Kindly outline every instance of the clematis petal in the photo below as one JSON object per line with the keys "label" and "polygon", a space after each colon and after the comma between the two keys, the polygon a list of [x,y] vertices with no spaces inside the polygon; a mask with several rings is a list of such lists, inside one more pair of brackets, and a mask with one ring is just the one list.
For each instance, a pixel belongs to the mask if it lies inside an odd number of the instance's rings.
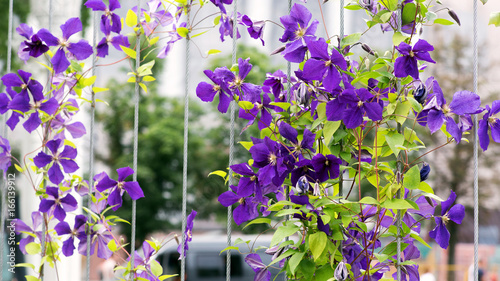
{"label": "clematis petal", "polygon": [[71,233],[71,229],[68,223],[64,221],[60,221],[54,228],[54,229],[58,235],[70,234]]}
{"label": "clematis petal", "polygon": [[450,209],[456,198],[457,197],[454,191],[452,189],[451,192],[447,200],[446,200],[441,203],[441,216],[444,216],[448,211]]}
{"label": "clematis petal", "polygon": [[134,170],[132,168],[128,167],[123,167],[118,169],[117,168],[118,177],[118,181],[120,182],[125,181],[125,179],[134,173]]}
{"label": "clematis petal", "polygon": [[218,200],[220,203],[222,205],[226,207],[230,206],[239,201],[241,197],[240,197],[231,191],[227,191],[218,196]]}
{"label": "clematis petal", "polygon": [[53,66],[55,74],[56,74],[60,73],[64,71],[69,67],[70,63],[66,57],[66,56],[65,52],[63,48],[59,48],[54,56],[52,57],[51,62]]}
{"label": "clematis petal", "polygon": [[108,198],[108,202],[109,206],[113,206],[112,209],[113,210],[115,211],[121,207],[123,202],[122,197],[122,195],[119,189],[117,188],[116,188],[109,194]]}
{"label": "clematis petal", "polygon": [[60,200],[62,206],[66,212],[68,212],[76,210],[78,206],[78,202],[76,200],[71,194],[67,194],[65,197]]}
{"label": "clematis petal", "polygon": [[435,217],[435,221],[437,225],[433,230],[429,232],[429,236],[435,240],[441,248],[446,249],[448,249],[447,248],[449,244],[450,234],[440,217]]}
{"label": "clematis petal", "polygon": [[84,5],[88,8],[92,9],[94,11],[105,11],[106,7],[106,6],[102,0],[88,0]]}
{"label": "clematis petal", "polygon": [[52,154],[56,154],[62,143],[63,142],[59,139],[55,139],[57,140],[52,140],[48,142],[47,141],[46,147],[50,150]]}
{"label": "clematis petal", "polygon": [[500,123],[499,119],[496,119],[495,122],[490,123],[491,134],[492,138],[496,143],[500,143]]}
{"label": "clematis petal", "polygon": [[144,194],[137,181],[131,181],[129,182],[125,182],[123,187],[127,192],[133,200],[137,200],[140,198],[144,197]]}
{"label": "clematis petal", "polygon": [[78,17],[74,17],[69,19],[60,27],[62,31],[63,37],[66,40],[74,34],[78,32],[82,31],[82,24],[79,18]]}
{"label": "clematis petal", "polygon": [[114,187],[118,184],[118,182],[110,178],[109,177],[108,175],[104,173],[103,178],[99,180],[96,186],[96,189],[101,192],[107,189]]}
{"label": "clematis petal", "polygon": [[54,98],[53,97],[42,103],[41,107],[40,105],[40,110],[50,115],[52,115],[56,112],[59,107],[59,105],[58,101]]}
{"label": "clematis petal", "polygon": [[457,204],[450,208],[450,209],[448,212],[448,218],[454,222],[460,225],[465,215],[465,210],[464,206],[460,204]]}
{"label": "clematis petal", "polygon": [[49,167],[48,174],[49,180],[53,183],[57,185],[63,181],[64,177],[64,176],[62,172],[58,163],[53,163],[53,164],[50,169]]}
{"label": "clematis petal", "polygon": [[432,133],[433,133],[440,129],[442,125],[444,122],[444,114],[442,111],[438,110],[433,110],[433,109],[429,111],[427,118],[427,124],[431,132]]}
{"label": "clematis petal", "polygon": [[31,116],[23,123],[23,127],[24,127],[26,131],[30,133],[38,128],[41,123],[41,120],[39,116],[38,112],[35,112],[29,115]]}
{"label": "clematis petal", "polygon": [[458,115],[471,114],[475,113],[480,106],[481,102],[479,95],[469,91],[459,91],[454,94],[453,99],[449,105],[452,112]]}
{"label": "clematis petal", "polygon": [[43,152],[39,152],[38,155],[33,158],[34,163],[38,168],[42,168],[52,162],[52,156],[48,155],[47,154]]}
{"label": "clematis petal", "polygon": [[[489,145],[490,139],[488,133],[488,121],[483,119],[479,121],[478,136],[480,144],[481,149],[484,151],[486,151]],[[500,133],[499,131],[499,135],[500,137]]]}
{"label": "clematis petal", "polygon": [[52,34],[49,30],[42,28],[44,29],[40,29],[37,33],[38,37],[44,41],[48,46],[58,46],[59,44],[59,39],[53,35]]}
{"label": "clematis petal", "polygon": [[285,122],[280,122],[279,127],[279,133],[285,138],[294,144],[296,144],[298,143],[297,136],[298,138],[298,133],[296,129],[294,128],[289,124]]}
{"label": "clematis petal", "polygon": [[49,211],[51,207],[55,204],[55,201],[53,200],[46,199],[42,199],[39,205],[39,211],[45,213]]}
{"label": "clematis petal", "polygon": [[452,117],[445,117],[446,119],[446,129],[449,134],[454,137],[454,138],[458,145],[459,142],[460,143],[462,136],[462,132],[457,125]]}
{"label": "clematis petal", "polygon": [[75,248],[74,241],[74,237],[71,236],[66,240],[63,242],[62,253],[67,257],[72,256]]}
{"label": "clematis petal", "polygon": [[70,133],[73,138],[79,138],[86,134],[86,130],[84,125],[80,122],[76,122],[66,126],[66,130]]}
{"label": "clematis petal", "polygon": [[70,43],[70,44],[67,48],[68,51],[74,55],[77,59],[78,60],[82,60],[86,59],[92,55],[93,51],[92,47],[91,47],[87,41],[83,39],[76,43]]}
{"label": "clematis petal", "polygon": [[66,145],[60,155],[61,158],[67,158],[72,159],[76,158],[77,154],[77,152],[76,148],[74,148],[68,145]]}

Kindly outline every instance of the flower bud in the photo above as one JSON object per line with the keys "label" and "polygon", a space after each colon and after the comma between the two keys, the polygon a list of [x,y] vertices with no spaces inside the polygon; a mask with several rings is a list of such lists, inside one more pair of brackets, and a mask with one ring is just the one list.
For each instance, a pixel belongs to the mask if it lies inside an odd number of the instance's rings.
{"label": "flower bud", "polygon": [[361,45],[362,49],[371,55],[373,55],[374,57],[375,53],[367,44],[363,43],[361,43]]}
{"label": "flower bud", "polygon": [[457,14],[452,10],[450,9],[448,9],[448,13],[452,19],[456,21],[459,26],[461,25],[460,21]]}
{"label": "flower bud", "polygon": [[430,166],[426,163],[424,163],[420,171],[420,179],[421,181],[425,181],[427,179],[431,169],[430,170]]}
{"label": "flower bud", "polygon": [[296,98],[296,100],[298,104],[306,107],[309,101],[309,91],[308,87],[305,83],[301,83],[299,87],[295,92]]}
{"label": "flower bud", "polygon": [[421,85],[415,90],[414,95],[415,100],[421,104],[424,104],[426,98],[428,93],[424,85]]}
{"label": "flower bud", "polygon": [[295,188],[296,191],[298,195],[303,194],[308,192],[309,188],[309,182],[306,177],[305,175],[301,177],[300,177],[297,182]]}
{"label": "flower bud", "polygon": [[346,280],[349,276],[347,268],[344,262],[342,260],[338,265],[334,272],[334,278],[337,280],[341,281]]}

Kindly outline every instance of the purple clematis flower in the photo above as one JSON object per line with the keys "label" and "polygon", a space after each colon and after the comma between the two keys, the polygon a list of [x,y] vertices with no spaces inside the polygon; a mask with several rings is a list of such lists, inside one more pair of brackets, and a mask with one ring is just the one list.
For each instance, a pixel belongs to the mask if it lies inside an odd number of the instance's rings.
{"label": "purple clematis flower", "polygon": [[245,197],[233,192],[237,190],[237,186],[236,188],[233,184],[231,187],[232,191],[227,191],[218,196],[218,200],[223,206],[227,207],[232,205],[238,202],[239,204],[233,211],[233,216],[235,223],[239,225],[242,223],[256,218],[259,214],[257,209],[258,205],[254,197]]}
{"label": "purple clematis flower", "polygon": [[49,50],[49,47],[39,38],[38,34],[34,34],[32,28],[26,24],[22,23],[15,29],[19,34],[27,39],[21,43],[19,48],[18,55],[20,59],[26,62],[30,58],[28,57],[33,57],[37,58]]}
{"label": "purple clematis flower", "polygon": [[[272,121],[272,116],[269,110],[275,110],[275,111],[279,109],[279,107],[271,105],[271,100],[266,92],[260,98],[259,96],[255,102],[254,100],[254,106],[251,110],[246,110],[242,108],[239,109],[239,117],[243,119],[249,120],[248,125],[242,130],[244,130],[254,123],[257,118],[259,122],[257,122],[259,130],[263,130],[265,128],[269,127]],[[259,112],[260,114],[260,118],[258,118]]]}
{"label": "purple clematis flower", "polygon": [[64,194],[64,192],[61,193],[59,187],[47,187],[46,190],[48,197],[41,200],[39,207],[39,211],[45,213],[53,213],[54,217],[60,221],[63,221],[66,216],[66,213],[73,211],[77,209],[77,201],[72,195],[68,193]]}
{"label": "purple clematis flower", "polygon": [[42,168],[48,165],[52,165],[51,166],[48,171],[48,175],[51,182],[55,184],[59,184],[63,181],[64,177],[63,173],[61,171],[61,165],[65,173],[72,173],[80,169],[74,160],[77,155],[77,150],[71,146],[65,145],[63,151],[59,152],[60,148],[63,147],[63,142],[61,139],[51,140],[52,141],[47,142],[46,146],[49,150],[50,155],[42,151],[33,159],[35,164],[38,168]]}
{"label": "purple clematis flower", "polygon": [[21,239],[19,243],[19,247],[22,253],[26,255],[28,254],[26,250],[26,246],[30,243],[35,242],[35,236],[41,241],[42,235],[42,231],[37,229],[41,228],[43,221],[43,216],[41,212],[36,211],[31,213],[32,225],[34,227],[30,227],[20,219],[16,219],[12,220],[15,226],[16,234],[24,233],[29,235],[26,237]]}
{"label": "purple clematis flower", "polygon": [[2,151],[0,154],[0,169],[3,170],[4,176],[5,178],[6,176],[7,169],[11,166],[11,148],[8,139],[4,138],[0,136],[0,149],[1,147]]}
{"label": "purple clematis flower", "polygon": [[272,93],[275,97],[275,101],[282,101],[280,98],[283,92],[284,88],[284,84],[287,82],[288,78],[286,74],[282,71],[278,70],[273,73],[267,73],[266,75],[266,79],[263,84],[263,88],[264,92]]}
{"label": "purple clematis flower", "polygon": [[210,0],[212,3],[220,9],[222,13],[226,14],[226,10],[224,6],[224,5],[228,5],[232,4],[233,0]]}
{"label": "purple clematis flower", "polygon": [[290,41],[295,41],[303,38],[307,36],[314,36],[319,22],[318,20],[314,20],[309,27],[308,25],[312,18],[312,14],[305,6],[298,4],[294,4],[291,10],[289,15],[282,16],[280,19],[281,22],[285,28],[285,31],[283,35],[279,40],[284,43]]}
{"label": "purple clematis flower", "polygon": [[436,226],[433,230],[429,232],[429,236],[435,240],[439,244],[441,248],[446,249],[449,244],[450,234],[446,227],[446,225],[450,220],[460,225],[465,215],[465,209],[463,205],[459,204],[452,206],[456,198],[456,195],[452,190],[451,193],[447,200],[441,203],[441,216],[436,216],[435,218]]}
{"label": "purple clematis flower", "polygon": [[315,149],[313,147],[315,140],[315,134],[308,130],[309,129],[304,129],[302,141],[298,141],[298,133],[296,129],[289,124],[285,122],[280,122],[278,128],[281,135],[286,139],[290,141],[295,151],[299,152],[304,149],[307,149],[315,153]]}
{"label": "purple clematis flower", "polygon": [[307,40],[307,46],[311,55],[311,58],[305,62],[302,77],[307,80],[316,80],[321,81],[326,91],[331,92],[333,89],[338,87],[341,80],[341,76],[337,67],[345,71],[347,68],[347,64],[343,56],[333,47],[331,55],[328,54],[328,45],[324,39],[321,38],[317,40]]}
{"label": "purple clematis flower", "polygon": [[188,242],[192,241],[192,232],[194,224],[193,224],[195,216],[197,215],[197,212],[193,209],[189,215],[188,215],[186,223],[186,228],[184,232],[184,245],[180,244],[177,249],[177,250],[180,255],[179,259],[181,259],[186,256],[187,252],[189,248],[188,246]]}
{"label": "purple clematis flower", "polygon": [[109,7],[106,6],[102,0],[89,0],[84,4],[87,8],[91,8],[94,11],[102,11],[105,13],[101,17],[100,30],[105,34],[109,34],[110,31],[117,33],[120,33],[122,27],[121,24],[120,16],[114,13],[113,11],[121,7],[121,6],[118,0],[109,0]]}
{"label": "purple clematis flower", "polygon": [[[104,225],[99,225],[95,224],[90,226],[89,225],[91,246],[90,247],[90,255],[93,255],[97,245],[97,257],[104,259],[108,259],[112,256],[113,252],[109,249],[108,244],[113,238],[113,237],[109,232],[108,228]],[[78,251],[81,255],[86,256],[87,254],[87,235],[82,235],[79,242],[78,247]],[[102,226],[100,227],[93,227],[95,226]]]}
{"label": "purple clematis flower", "polygon": [[[420,279],[419,277],[418,264],[415,264],[411,265],[404,265],[403,264],[402,269],[403,275],[402,273],[401,280],[404,281],[419,281]],[[407,240],[409,241],[404,241],[409,244],[408,245],[403,252],[402,262],[417,259],[420,257],[420,252],[416,246],[413,243],[412,239]],[[394,279],[397,279],[397,272],[394,272],[393,275],[392,275]]]}
{"label": "purple clematis flower", "polygon": [[60,221],[54,228],[58,235],[62,236],[63,235],[69,235],[68,239],[63,242],[62,252],[66,257],[72,256],[75,248],[74,242],[75,238],[81,239],[85,236],[86,238],[85,228],[85,224],[87,220],[86,216],[82,215],[77,215],[75,218],[74,226],[72,230],[68,223],[64,221]]}
{"label": "purple clematis flower", "polygon": [[84,125],[80,122],[79,121],[71,123],[72,117],[73,116],[69,115],[66,111],[57,115],[55,119],[53,119],[51,124],[52,128],[56,130],[60,130],[64,132],[69,132],[72,137],[76,139],[81,137],[86,134],[86,130]]}
{"label": "purple clematis flower", "polygon": [[[145,196],[137,181],[124,182],[126,178],[134,173],[134,170],[129,167],[125,167],[117,169],[118,177],[118,182],[112,179],[104,172],[98,175],[101,177],[96,186],[96,188],[100,193],[110,188],[108,199],[108,203],[114,211],[121,207],[123,202],[122,197],[124,192],[127,191],[127,192],[133,200],[137,200]],[[94,180],[97,181],[97,174]]]}
{"label": "purple clematis flower", "polygon": [[120,35],[114,36],[113,37],[109,34],[108,34],[104,37],[103,37],[96,47],[97,51],[97,56],[103,58],[107,56],[109,52],[109,44],[111,43],[115,49],[119,50],[117,51],[122,51],[121,47],[119,46],[129,47],[130,45],[129,40],[128,42],[128,37]]}
{"label": "purple clematis flower", "polygon": [[[449,105],[447,104],[440,87],[434,87],[434,95],[423,109],[422,112],[422,117],[419,117],[419,123],[423,125],[427,124],[432,134],[433,133],[440,129],[442,125],[446,122],[446,129],[454,138],[458,144],[461,140],[463,131],[471,128],[467,125],[470,114],[475,114],[481,112],[480,105],[480,97],[475,93],[468,91],[461,91],[454,94],[453,99]],[[456,123],[453,117],[455,115],[459,115],[459,124]]]}
{"label": "purple clematis flower", "polygon": [[259,255],[260,254],[253,253],[248,255],[245,258],[245,262],[253,269],[256,274],[254,278],[254,281],[270,281],[271,277],[271,273],[268,269],[267,267],[262,261]]}
{"label": "purple clematis flower", "polygon": [[499,118],[495,116],[500,110],[500,100],[496,100],[498,101],[493,101],[491,108],[486,104],[486,112],[483,116],[483,118],[479,121],[479,125],[478,134],[481,148],[486,151],[488,147],[490,142],[490,138],[488,132],[489,131],[494,142],[500,143],[500,125]]}
{"label": "purple clematis flower", "polygon": [[247,15],[243,15],[242,19],[242,23],[247,26],[248,26],[247,30],[251,38],[258,39],[260,39],[263,46],[265,45],[263,38],[263,33],[265,25],[265,21],[257,21],[253,22]]}
{"label": "purple clematis flower", "polygon": [[75,17],[76,18],[71,18],[60,27],[62,31],[62,38],[58,38],[53,35],[46,29],[42,29],[38,32],[38,36],[49,46],[60,46],[51,60],[55,74],[65,71],[69,67],[70,63],[66,55],[65,49],[75,58],[78,60],[83,60],[88,58],[94,51],[87,41],[83,39],[76,43],[68,42],[69,38],[74,34],[82,30],[82,24],[79,18]]}
{"label": "purple clematis flower", "polygon": [[419,40],[413,47],[402,41],[396,48],[402,56],[397,58],[395,62],[394,68],[394,72],[395,76],[403,78],[409,75],[415,79],[419,79],[418,60],[421,60],[433,63],[436,63],[430,56],[429,51],[433,51],[434,47],[424,40]]}
{"label": "purple clematis flower", "polygon": [[254,160],[253,167],[259,168],[259,180],[262,185],[266,186],[272,183],[276,186],[280,186],[283,182],[289,169],[288,165],[290,161],[288,152],[285,147],[279,143],[270,139],[267,135],[262,142],[255,143],[249,150]]}
{"label": "purple clematis flower", "polygon": [[340,172],[340,164],[343,162],[335,156],[330,154],[330,155],[317,154],[312,158],[311,163],[314,168],[316,172],[317,179],[321,182],[323,182],[329,179],[334,179],[338,177]]}
{"label": "purple clematis flower", "polygon": [[230,76],[232,74],[230,70],[225,67],[218,68],[213,72],[210,70],[205,70],[204,72],[207,76],[214,84],[203,82],[199,83],[196,89],[196,94],[202,101],[207,102],[212,102],[217,94],[219,98],[218,110],[222,113],[226,113],[232,98],[232,94],[226,81],[224,81],[224,77]]}
{"label": "purple clematis flower", "polygon": [[[19,94],[13,90],[9,87],[7,87],[6,90],[7,93],[0,93],[0,114],[5,114],[9,109],[9,105],[13,98],[17,96]],[[20,113],[15,111],[12,111],[12,112],[6,123],[12,131],[13,130],[14,130],[23,114]]]}

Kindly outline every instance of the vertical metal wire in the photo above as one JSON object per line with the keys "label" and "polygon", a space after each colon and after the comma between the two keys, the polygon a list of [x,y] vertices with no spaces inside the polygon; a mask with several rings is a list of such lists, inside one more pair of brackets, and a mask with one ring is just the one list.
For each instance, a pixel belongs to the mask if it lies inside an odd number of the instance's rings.
{"label": "vertical metal wire", "polygon": [[[401,238],[402,232],[401,234],[402,222],[402,212],[398,208],[397,213],[396,223],[397,229],[397,259],[396,264],[397,276],[397,280],[400,281],[402,277],[401,264],[400,266],[401,260]],[[396,22],[397,26],[397,32],[401,32],[402,20],[402,0],[398,0],[397,18]],[[400,173],[402,173],[402,164],[399,160],[397,163],[397,171],[396,173],[398,184],[400,180]],[[398,133],[402,134],[402,126],[398,122],[397,127]],[[401,87],[401,82],[399,78],[397,81],[397,91],[400,91]],[[403,195],[404,197],[404,191],[402,195],[401,190],[397,190],[397,197],[399,198]]]}
{"label": "vertical metal wire", "polygon": [[[231,101],[230,118],[230,129],[229,152],[229,167],[233,166],[234,160],[235,124],[236,105],[236,101]],[[233,66],[236,63],[237,51],[237,18],[238,11],[237,0],[235,0],[233,7],[233,25],[232,48],[232,62]],[[232,206],[229,206],[227,216],[227,245],[231,247],[232,241]],[[227,251],[226,262],[226,280],[229,281],[231,278],[231,251]],[[232,169],[229,169],[229,182],[228,180],[229,189],[230,191],[230,186],[234,184],[234,179],[232,175]]]}
{"label": "vertical metal wire", "polygon": [[[87,207],[90,211],[92,202],[91,197],[93,184],[94,170],[94,155],[95,121],[95,106],[96,104],[94,91],[92,89],[91,94],[91,100],[90,121],[89,144],[89,187],[88,196]],[[86,263],[86,281],[90,281],[90,264],[91,240],[91,236],[89,231],[87,235]],[[92,33],[93,41],[93,46],[97,46],[98,22],[98,14],[97,10],[92,12],[93,18],[92,16],[93,35]],[[94,76],[96,72],[96,63],[97,57],[95,51],[92,56],[92,68],[91,75]],[[89,212],[87,215],[87,221],[91,221],[91,216]]]}
{"label": "vertical metal wire", "polygon": [[[136,79],[135,86],[135,94],[134,123],[134,132],[133,155],[133,168],[134,172],[133,177],[133,181],[137,181],[138,167],[137,161],[138,155],[138,144],[139,122],[139,106],[140,92],[139,81],[140,80]],[[131,245],[130,260],[132,269],[134,268],[134,264],[136,227],[136,219],[137,205],[135,200],[132,200],[131,239],[130,241]],[[136,63],[135,68],[137,73],[140,66],[140,51],[141,39],[139,31],[136,36]],[[137,26],[141,25],[140,24],[141,16],[141,0],[137,0]],[[131,274],[133,277],[133,272]]]}
{"label": "vertical metal wire", "polygon": [[[187,225],[187,179],[188,157],[188,142],[189,120],[189,75],[190,65],[189,67],[190,59],[190,36],[189,33],[186,37],[185,64],[185,94],[184,117],[184,134],[183,167],[183,180],[182,213],[182,246],[186,243],[186,238],[185,232]],[[185,280],[186,264],[185,255],[186,257],[185,249],[184,245],[181,248],[182,253],[181,266],[181,280]],[[189,7],[187,11],[187,26],[189,29],[190,23],[190,11],[191,7]]]}
{"label": "vertical metal wire", "polygon": [[[478,245],[479,223],[479,212],[478,205],[479,207],[478,174],[478,120],[477,115],[474,115],[474,141],[473,139],[474,152],[473,156],[474,162],[474,218],[474,280],[478,281],[478,264],[479,260],[478,253]],[[478,91],[478,46],[477,42],[478,40],[477,19],[478,15],[477,6],[477,0],[473,0],[473,77],[474,91],[477,95]]]}
{"label": "vertical metal wire", "polygon": [[[1,196],[0,219],[0,278],[3,277],[4,254],[4,248],[5,246],[4,241],[6,241],[5,222],[6,218],[7,186],[7,179],[3,177],[1,185]],[[13,25],[13,0],[9,0],[9,6],[8,29],[7,56],[6,73],[11,73],[11,68],[12,39],[13,35],[12,33]],[[2,125],[2,136],[7,139],[7,134],[6,115],[4,115]]]}

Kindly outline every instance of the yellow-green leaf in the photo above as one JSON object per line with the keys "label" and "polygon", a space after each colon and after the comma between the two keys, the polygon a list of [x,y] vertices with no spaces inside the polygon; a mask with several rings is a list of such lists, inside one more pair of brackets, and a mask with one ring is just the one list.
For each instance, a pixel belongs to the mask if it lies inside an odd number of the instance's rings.
{"label": "yellow-green leaf", "polygon": [[185,27],[179,27],[178,29],[177,27],[177,32],[179,35],[180,36],[185,38],[185,36],[186,38],[189,32],[189,29]]}
{"label": "yellow-green leaf", "polygon": [[149,40],[149,43],[150,45],[154,45],[158,42],[159,38],[158,36],[156,37],[155,37]]}
{"label": "yellow-green leaf", "polygon": [[207,54],[210,55],[216,54],[222,52],[219,50],[215,49],[211,49],[207,51]]}
{"label": "yellow-green leaf", "polygon": [[149,76],[145,76],[141,79],[145,82],[151,82],[157,80],[152,76],[151,76],[147,75]]}
{"label": "yellow-green leaf", "polygon": [[41,247],[39,243],[32,242],[28,244],[25,247],[26,252],[31,255],[35,255],[41,252]]}
{"label": "yellow-green leaf", "polygon": [[139,85],[144,91],[146,94],[148,91],[147,86],[143,83],[139,83]]}
{"label": "yellow-green leaf", "polygon": [[20,171],[18,172],[23,173],[23,169],[17,164],[14,163],[14,165],[17,171]]}
{"label": "yellow-green leaf", "polygon": [[131,10],[128,10],[125,21],[127,26],[131,27],[135,27],[137,24],[137,16],[135,12]]}
{"label": "yellow-green leaf", "polygon": [[314,257],[314,261],[316,261],[321,255],[324,251],[326,246],[327,241],[327,237],[325,233],[323,231],[319,231],[309,236],[309,245],[311,252],[312,253]]}
{"label": "yellow-green leaf", "polygon": [[94,93],[102,92],[104,91],[108,91],[109,89],[109,88],[93,87],[92,90]]}
{"label": "yellow-green leaf", "polygon": [[215,175],[217,175],[223,178],[225,178],[227,174],[227,172],[221,170],[217,170],[217,171],[212,172],[208,174],[208,176]]}
{"label": "yellow-green leaf", "polygon": [[125,53],[126,54],[130,57],[134,59],[135,59],[137,54],[135,50],[125,47],[121,45],[120,46],[121,48]]}

